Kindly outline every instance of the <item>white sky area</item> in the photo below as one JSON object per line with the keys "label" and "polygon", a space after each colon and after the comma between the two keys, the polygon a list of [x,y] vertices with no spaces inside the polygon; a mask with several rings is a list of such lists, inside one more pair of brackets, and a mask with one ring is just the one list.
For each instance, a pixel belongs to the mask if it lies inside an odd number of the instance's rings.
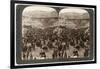
{"label": "white sky area", "polygon": [[57,11],[54,9],[50,7],[45,6],[41,6],[37,5],[38,6],[30,6],[26,7],[23,11],[23,14],[21,15],[26,16],[39,17],[57,17]]}
{"label": "white sky area", "polygon": [[48,7],[44,6],[46,7],[38,5],[36,6],[32,6],[26,7],[23,12],[23,13],[29,11],[44,11],[48,12],[49,10],[49,12],[56,11],[55,9]]}
{"label": "white sky area", "polygon": [[61,10],[60,13],[70,13],[68,12],[74,13],[72,12],[77,13],[83,14],[84,13],[89,13],[85,10],[80,8],[65,8]]}
{"label": "white sky area", "polygon": [[59,13],[59,17],[63,18],[67,19],[65,18],[72,19],[89,19],[90,17],[89,18],[89,13],[85,10],[81,8],[66,8],[62,9]]}

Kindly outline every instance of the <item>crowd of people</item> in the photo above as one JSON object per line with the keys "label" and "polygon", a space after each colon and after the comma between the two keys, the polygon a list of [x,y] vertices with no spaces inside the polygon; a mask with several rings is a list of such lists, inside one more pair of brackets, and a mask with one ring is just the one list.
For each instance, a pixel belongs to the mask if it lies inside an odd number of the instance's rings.
{"label": "crowd of people", "polygon": [[82,58],[89,57],[90,55],[90,34],[89,32],[85,32],[86,29],[82,28],[84,29],[69,29],[63,26],[57,26],[55,27],[49,27],[45,29],[41,30],[43,29],[33,29],[29,30],[24,34],[22,42],[23,42],[22,50],[21,52],[21,56],[22,60],[28,60],[43,59],[62,59],[66,58],[64,59],[73,58]]}

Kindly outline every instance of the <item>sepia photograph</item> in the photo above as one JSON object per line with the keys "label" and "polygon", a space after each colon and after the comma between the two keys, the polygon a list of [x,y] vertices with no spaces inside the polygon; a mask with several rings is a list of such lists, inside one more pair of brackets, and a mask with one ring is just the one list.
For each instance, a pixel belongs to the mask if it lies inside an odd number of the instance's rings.
{"label": "sepia photograph", "polygon": [[91,42],[90,35],[89,27],[90,22],[90,18],[89,14],[86,10],[79,8],[73,8],[67,7],[63,9],[59,10],[59,12],[54,8],[53,8],[46,6],[41,6],[33,5],[25,8],[22,13],[22,40],[23,44],[21,54],[21,59],[24,60],[30,60],[47,59],[57,59],[62,58],[60,59],[67,58],[65,59],[74,58],[82,58],[89,57],[90,55],[90,40]]}
{"label": "sepia photograph", "polygon": [[83,6],[82,7],[65,5],[62,6],[57,4],[58,5],[50,4],[52,5],[34,3],[32,4],[27,4],[15,3],[14,6],[14,27],[15,34],[14,35],[15,38],[14,43],[15,43],[14,46],[15,65],[35,65],[48,64],[65,63],[69,64],[73,63],[93,61],[95,62],[95,28],[95,8]]}

